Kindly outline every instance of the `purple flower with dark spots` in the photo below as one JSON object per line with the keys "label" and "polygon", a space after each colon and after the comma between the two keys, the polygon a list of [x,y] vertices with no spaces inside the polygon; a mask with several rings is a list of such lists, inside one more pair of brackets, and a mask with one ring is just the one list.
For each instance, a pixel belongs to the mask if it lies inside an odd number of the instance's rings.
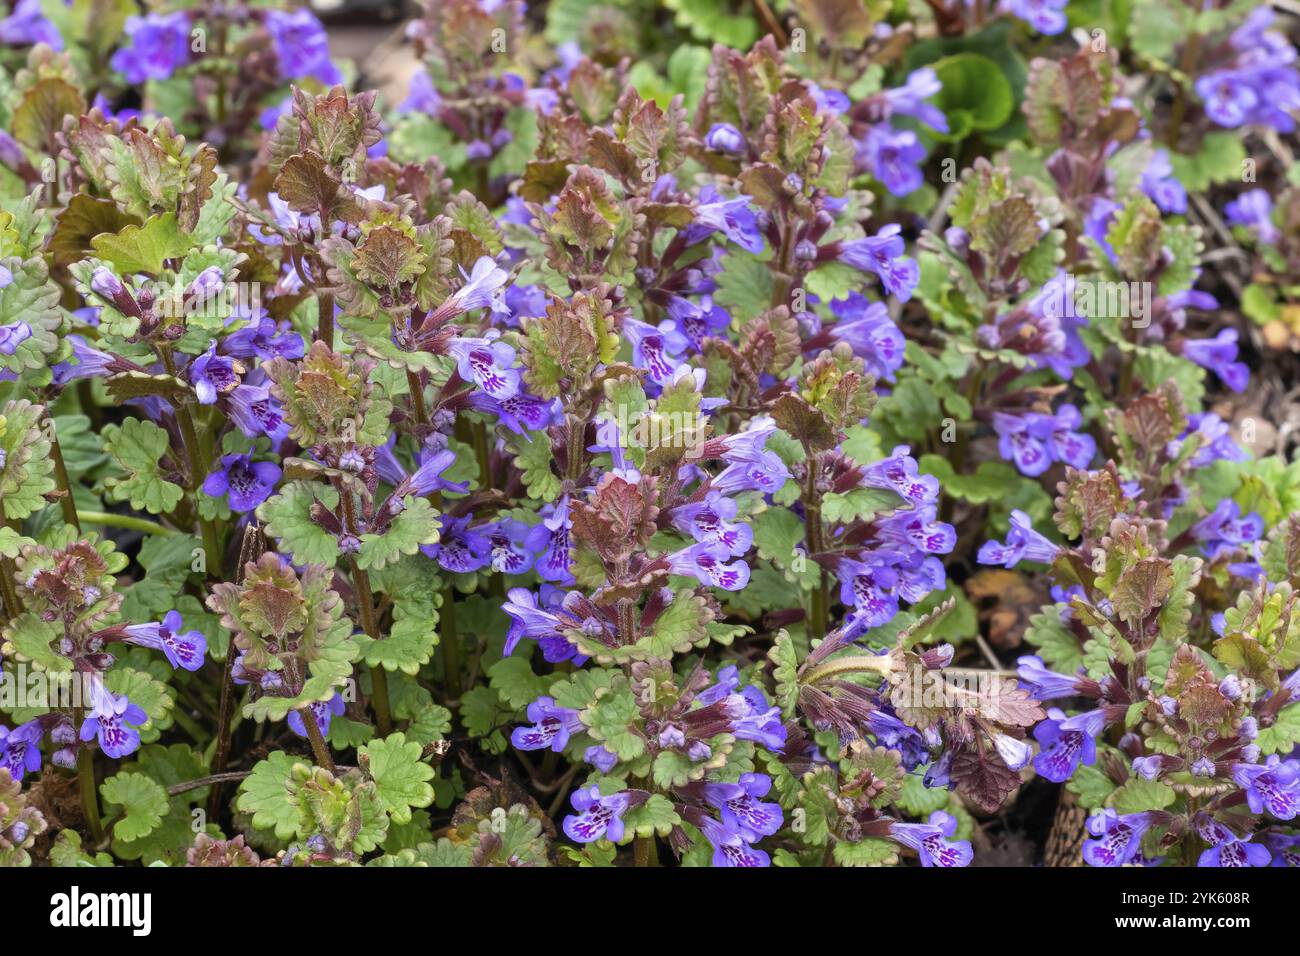
{"label": "purple flower with dark spots", "polygon": [[714,847],[712,862],[713,867],[735,867],[758,868],[771,866],[771,859],[767,853],[752,846],[753,837],[749,836],[736,825],[706,817],[700,824],[701,831]]}
{"label": "purple flower with dark spots", "polygon": [[1233,766],[1232,775],[1237,784],[1245,790],[1247,802],[1253,813],[1260,814],[1266,811],[1279,820],[1293,820],[1300,811],[1300,761],[1290,759],[1284,760],[1274,753],[1263,765],[1238,763]]}
{"label": "purple flower with dark spots", "polygon": [[491,560],[491,545],[489,539],[478,530],[470,528],[471,515],[460,517],[445,517],[439,541],[435,544],[422,546],[420,550],[425,556],[435,559],[444,570],[454,573],[469,573],[487,566]]}
{"label": "purple flower with dark spots", "polygon": [[705,186],[700,193],[700,203],[695,210],[695,221],[685,229],[685,238],[688,244],[694,244],[719,231],[725,238],[751,253],[756,255],[762,252],[764,244],[756,216],[750,205],[750,196],[741,195],[731,200],[724,200],[712,186]]}
{"label": "purple flower with dark spots", "polygon": [[603,837],[615,843],[623,839],[624,833],[623,815],[630,807],[630,795],[625,791],[606,796],[601,795],[599,786],[594,785],[574,791],[571,797],[571,802],[574,809],[578,811],[578,815],[566,815],[562,823],[563,832],[575,842],[588,843]]}
{"label": "purple flower with dark spots", "polygon": [[8,771],[13,780],[21,782],[25,774],[39,770],[42,762],[39,746],[44,735],[43,727],[38,719],[23,724],[12,730],[0,725],[0,768]]}
{"label": "purple flower with dark spots", "polygon": [[534,750],[549,749],[560,754],[567,745],[572,734],[583,732],[584,727],[576,710],[556,706],[554,698],[547,696],[540,696],[527,707],[527,718],[534,723],[532,727],[516,727],[511,736],[512,745],[521,750]]}
{"label": "purple flower with dark spots", "polygon": [[537,556],[535,569],[542,580],[564,584],[572,584],[574,579],[570,571],[571,557],[569,503],[568,495],[563,495],[551,508],[550,514],[545,517],[541,523],[530,530],[526,542],[527,547]]}
{"label": "purple flower with dark spots", "polygon": [[166,80],[181,66],[189,62],[190,22],[186,11],[177,11],[169,14],[149,13],[144,17],[132,16],[127,19],[125,31],[131,42],[117,51],[111,59],[112,67],[122,72],[130,85],[143,84],[146,80]]}
{"label": "purple flower with dark spots", "polygon": [[940,132],[949,132],[949,126],[941,109],[927,101],[942,91],[942,84],[932,67],[924,67],[910,72],[904,86],[887,91],[883,94],[892,114],[898,114],[912,117]]}
{"label": "purple flower with dark spots", "polygon": [[1075,696],[1081,693],[1087,679],[1079,676],[1071,676],[1052,671],[1046,667],[1041,657],[1034,655],[1025,655],[1017,659],[1017,675],[1021,687],[1026,690],[1036,699],[1042,701]]}
{"label": "purple flower with dark spots", "polygon": [[129,625],[124,628],[129,643],[161,651],[174,668],[196,671],[202,667],[207,648],[206,638],[201,631],[194,629],[183,632],[183,621],[180,612],[173,609],[166,614],[161,622],[141,625]]}
{"label": "purple flower with dark spots", "polygon": [[1096,738],[1104,726],[1104,713],[1099,709],[1085,712],[1069,718],[1060,710],[1054,708],[1048,711],[1048,718],[1034,727],[1034,736],[1041,746],[1040,753],[1032,760],[1039,775],[1055,783],[1063,783],[1071,778],[1081,764],[1092,766],[1096,759]]}
{"label": "purple flower with dark spots", "polygon": [[267,434],[275,445],[288,436],[289,424],[284,421],[281,408],[266,387],[239,384],[227,395],[224,409],[235,424],[246,437],[254,438]]}
{"label": "purple flower with dark spots", "polygon": [[988,541],[980,547],[977,557],[977,563],[991,565],[997,564],[1012,569],[1019,561],[1024,560],[1050,564],[1055,560],[1059,547],[1033,529],[1031,519],[1022,511],[1016,509],[1011,512],[1009,529],[1006,542]]}
{"label": "purple flower with dark spots", "polygon": [[529,527],[522,522],[512,519],[505,519],[484,525],[481,529],[483,535],[488,539],[490,551],[490,559],[493,570],[503,574],[524,574],[532,565],[533,557],[526,547],[526,543]]}
{"label": "purple flower with dark spots", "polygon": [[936,811],[930,815],[927,823],[913,823],[895,822],[890,825],[890,834],[897,842],[916,851],[923,867],[938,867],[951,868],[968,866],[974,857],[970,842],[952,840],[958,825],[956,818],[942,811]]}
{"label": "purple flower with dark spots", "polygon": [[684,354],[690,346],[689,339],[680,331],[676,322],[671,319],[662,320],[657,327],[631,318],[623,320],[622,332],[631,344],[633,364],[638,368],[646,369],[652,382],[661,387],[671,383],[678,368],[684,360]]}
{"label": "purple flower with dark spots", "polygon": [[266,361],[279,356],[290,360],[301,359],[306,352],[302,336],[293,331],[288,320],[277,321],[266,314],[228,335],[222,342],[223,351],[236,357],[248,359],[256,357]]}
{"label": "purple flower with dark spots", "polygon": [[272,494],[282,474],[281,468],[273,462],[263,461],[253,462],[250,456],[245,454],[231,454],[222,456],[219,468],[207,476],[202,486],[204,492],[213,497],[227,495],[232,511],[242,514],[252,511]]}
{"label": "purple flower with dark spots", "polygon": [[453,339],[449,346],[452,356],[456,359],[458,371],[462,379],[475,384],[488,396],[498,401],[512,397],[520,390],[520,372],[513,367],[516,357],[516,350],[506,343],[496,339],[465,337]]}
{"label": "purple flower with dark spots", "polygon": [[79,736],[83,742],[96,738],[103,753],[112,758],[119,759],[137,750],[140,744],[138,728],[148,722],[149,718],[145,711],[126,697],[112,694],[101,684],[97,684],[93,708],[82,724]]}
{"label": "purple flower with dark spots", "polygon": [[884,226],[875,236],[850,241],[840,244],[837,257],[840,261],[860,271],[873,273],[877,275],[886,291],[904,301],[908,301],[919,279],[919,268],[916,261],[904,255],[905,247],[898,224]]}
{"label": "purple flower with dark spots", "polygon": [[236,360],[216,353],[216,346],[214,342],[208,350],[195,358],[190,364],[187,370],[188,376],[195,389],[195,394],[201,404],[214,404],[219,394],[229,393],[240,384],[243,367]]}
{"label": "purple flower with dark spots", "polygon": [[669,556],[668,560],[671,573],[694,577],[703,584],[731,591],[741,591],[749,581],[750,569],[744,561],[726,562],[731,555],[726,547],[714,542],[698,542]]}
{"label": "purple flower with dark spots", "polygon": [[1150,813],[1119,814],[1113,809],[1108,808],[1092,815],[1087,822],[1087,830],[1094,838],[1083,842],[1083,859],[1088,865],[1096,867],[1117,867],[1128,863],[1140,852],[1142,836],[1151,826],[1152,819]]}

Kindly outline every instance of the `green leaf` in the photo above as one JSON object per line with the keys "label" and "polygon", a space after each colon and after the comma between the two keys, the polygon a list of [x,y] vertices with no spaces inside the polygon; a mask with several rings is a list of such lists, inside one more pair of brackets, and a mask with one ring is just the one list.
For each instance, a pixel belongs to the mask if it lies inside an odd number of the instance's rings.
{"label": "green leaf", "polygon": [[1037,648],[1038,654],[1051,669],[1067,674],[1074,674],[1083,663],[1083,651],[1076,636],[1063,620],[1062,615],[1067,606],[1062,603],[1044,607],[1042,611],[1032,616],[1024,635],[1025,641]]}
{"label": "green leaf", "polygon": [[300,815],[298,804],[291,796],[287,784],[295,764],[301,761],[281,751],[275,751],[266,759],[255,765],[250,776],[241,783],[237,806],[240,811],[252,814],[252,824],[259,829],[273,829],[276,837],[283,841],[297,835]]}
{"label": "green leaf", "polygon": [[404,510],[395,517],[382,535],[370,533],[362,534],[360,549],[357,554],[357,566],[364,570],[373,568],[380,569],[399,560],[402,555],[414,555],[422,545],[430,545],[438,542],[441,525],[440,515],[425,498],[408,495],[403,500]]}
{"label": "green leaf", "polygon": [[1119,788],[1108,798],[1107,803],[1121,814],[1126,814],[1163,809],[1173,804],[1178,797],[1173,789],[1163,782],[1149,780],[1139,777],[1131,777],[1124,785]]}
{"label": "green leaf", "polygon": [[182,487],[162,477],[159,471],[162,460],[171,449],[167,432],[151,422],[128,418],[120,425],[106,425],[102,433],[107,451],[126,474],[122,477],[112,476],[105,479],[105,485],[111,500],[129,502],[132,508],[158,514],[173,510],[185,495]]}
{"label": "green leaf", "polygon": [[996,62],[978,53],[964,52],[944,58],[932,65],[943,87],[933,100],[948,118],[951,132],[945,134],[933,133],[937,138],[955,142],[965,137],[971,131],[990,131],[1001,127],[1011,116],[1015,100],[1011,85]]}
{"label": "green leaf", "polygon": [[1083,765],[1078,768],[1072,777],[1066,784],[1066,788],[1078,797],[1080,805],[1088,810],[1101,808],[1115,789],[1114,783],[1095,765]]}
{"label": "green leaf", "polygon": [[868,520],[883,512],[893,511],[903,503],[903,499],[892,490],[871,488],[855,488],[845,493],[830,492],[822,498],[822,514],[825,519],[832,522],[847,523],[858,520]]}
{"label": "green leaf", "polygon": [[867,837],[855,843],[837,841],[833,847],[832,854],[835,861],[839,866],[852,867],[875,866],[892,866],[898,863],[898,846],[891,840],[874,837]]}
{"label": "green leaf", "polygon": [[157,275],[162,272],[166,260],[183,256],[192,247],[192,238],[181,231],[175,213],[170,212],[152,217],[139,226],[129,225],[116,234],[101,234],[91,239],[91,249],[97,257],[111,263],[119,275],[142,273]]}
{"label": "green leaf", "polygon": [[655,835],[667,837],[674,827],[680,825],[681,819],[674,809],[671,800],[660,794],[651,794],[646,802],[627,811],[624,815],[625,833],[623,842],[629,842],[633,836],[649,837]]}
{"label": "green leaf", "polygon": [[119,807],[123,815],[114,826],[114,836],[126,842],[137,840],[148,835],[158,827],[170,808],[167,792],[162,785],[142,773],[119,773],[105,781],[99,789],[110,813],[116,813]]}
{"label": "green leaf", "polygon": [[281,550],[287,550],[297,564],[324,564],[332,567],[341,556],[336,537],[311,519],[310,508],[318,498],[328,507],[337,505],[337,493],[331,488],[304,481],[292,481],[285,484],[279,493],[261,504],[255,514],[264,525],[266,533],[276,539]]}
{"label": "green leaf", "polygon": [[514,464],[522,473],[522,479],[530,497],[543,502],[551,502],[559,497],[561,485],[560,479],[552,470],[554,458],[549,437],[545,432],[540,432],[530,437],[519,437],[514,442],[516,453]]}
{"label": "green leaf", "polygon": [[599,697],[593,705],[580,713],[581,720],[589,729],[592,737],[601,742],[622,761],[634,760],[646,751],[646,741],[634,731],[641,719],[638,703],[630,687],[623,681],[618,687]]}
{"label": "green leaf", "polygon": [[526,707],[540,696],[546,693],[551,682],[534,674],[530,663],[525,655],[505,657],[488,668],[491,687],[512,707],[518,710]]}
{"label": "green leaf", "polygon": [[1264,755],[1289,752],[1300,740],[1300,704],[1289,704],[1279,711],[1273,724],[1266,728],[1261,728],[1256,742]]}
{"label": "green leaf", "polygon": [[424,807],[433,802],[434,791],[427,781],[434,776],[434,769],[421,760],[422,746],[417,742],[407,740],[405,734],[398,732],[384,739],[376,739],[358,749],[359,759],[369,760],[369,771],[376,783],[380,800],[393,821],[398,824],[411,822],[411,807]]}
{"label": "green leaf", "polygon": [[722,269],[715,278],[718,287],[712,298],[717,304],[728,309],[732,315],[743,323],[770,309],[773,290],[773,279],[771,265],[748,253],[731,250],[722,258]]}

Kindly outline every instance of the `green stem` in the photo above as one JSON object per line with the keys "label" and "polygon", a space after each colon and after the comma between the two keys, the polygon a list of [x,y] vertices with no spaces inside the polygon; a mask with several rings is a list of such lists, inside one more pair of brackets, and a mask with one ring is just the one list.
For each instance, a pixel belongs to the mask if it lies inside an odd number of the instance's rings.
{"label": "green stem", "polygon": [[[373,640],[378,641],[383,639],[375,619],[373,595],[367,573],[358,566],[354,560],[352,566],[352,575],[357,597],[358,609],[363,631]],[[372,691],[371,702],[375,713],[378,729],[381,736],[386,736],[392,732],[391,714],[386,673],[382,665],[371,668]]]}
{"label": "green stem", "polygon": [[150,535],[163,536],[175,536],[178,532],[155,522],[127,515],[96,511],[80,510],[76,512],[79,521],[78,528],[83,521],[87,524],[121,528],[125,530],[131,530]]}
{"label": "green stem", "polygon": [[634,866],[639,867],[657,867],[659,863],[655,836],[646,837],[636,837],[633,844],[634,856]]}
{"label": "green stem", "polygon": [[313,713],[309,712],[304,715],[303,721],[317,764],[332,774],[336,774],[336,766],[328,747],[321,733],[320,727]]}
{"label": "green stem", "polygon": [[318,321],[317,336],[318,340],[324,342],[328,348],[333,349],[334,339],[334,318],[335,306],[333,294],[328,292],[319,292],[317,297],[318,307]]}
{"label": "green stem", "polygon": [[85,821],[89,829],[93,844],[97,847],[103,841],[104,831],[100,816],[93,761],[93,753],[88,746],[82,746],[78,752],[77,763],[80,794]]}
{"label": "green stem", "polygon": [[[22,603],[18,596],[15,584],[15,569],[10,559],[0,554],[0,595],[3,599],[4,609],[9,620],[14,620],[23,610]],[[0,527],[7,527],[7,518],[4,506],[4,499],[0,496]]]}
{"label": "green stem", "polygon": [[[209,466],[203,455],[203,451],[189,406],[183,402],[177,403],[175,412],[189,468],[189,491],[197,513],[198,507],[196,491],[208,473]],[[198,520],[204,544],[207,574],[213,578],[222,578],[222,566],[220,542],[216,526],[212,521],[199,516]],[[174,376],[178,373],[170,347],[160,347],[156,350],[160,355],[169,374]]]}
{"label": "green stem", "polygon": [[79,534],[82,530],[72,494],[69,476],[56,432],[51,439],[51,458],[54,464],[56,479],[59,490],[63,493],[60,500],[65,522],[74,526]]}
{"label": "green stem", "polygon": [[453,587],[449,586],[443,591],[443,601],[440,610],[440,644],[443,650],[444,683],[445,703],[450,704],[458,699],[460,692],[459,680],[461,667],[460,641],[456,626],[455,605],[455,592]]}

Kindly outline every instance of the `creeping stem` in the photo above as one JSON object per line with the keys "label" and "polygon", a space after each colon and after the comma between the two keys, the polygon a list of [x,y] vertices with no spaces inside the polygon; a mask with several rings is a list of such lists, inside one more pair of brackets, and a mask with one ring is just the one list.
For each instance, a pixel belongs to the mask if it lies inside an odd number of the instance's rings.
{"label": "creeping stem", "polygon": [[[77,767],[80,796],[84,817],[94,845],[98,846],[103,841],[104,833],[100,816],[93,760],[93,752],[88,744],[84,744],[78,749],[77,760]],[[74,721],[79,727],[85,716],[80,707],[74,711]]]}
{"label": "creeping stem", "polygon": [[[367,573],[358,566],[354,559],[352,571],[362,629],[373,640],[378,641],[382,639],[375,617],[373,595]],[[372,702],[380,735],[386,736],[392,732],[391,715],[386,671],[382,665],[371,667],[372,693]]]}
{"label": "creeping stem", "polygon": [[66,523],[71,524],[80,535],[81,526],[78,516],[75,502],[72,495],[70,480],[56,432],[51,428],[51,458],[54,464],[57,484],[59,489],[62,493],[60,503]]}
{"label": "creeping stem", "polygon": [[314,713],[308,712],[304,717],[303,721],[317,764],[332,774],[336,774],[336,767],[331,754],[321,732],[319,724]]}

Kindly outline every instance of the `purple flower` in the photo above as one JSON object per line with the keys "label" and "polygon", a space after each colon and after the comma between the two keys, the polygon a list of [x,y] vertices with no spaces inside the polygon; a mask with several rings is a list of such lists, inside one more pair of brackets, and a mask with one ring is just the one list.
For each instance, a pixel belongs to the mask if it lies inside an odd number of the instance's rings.
{"label": "purple flower", "polygon": [[1293,820],[1300,811],[1300,761],[1288,759],[1284,761],[1274,753],[1263,765],[1242,763],[1235,764],[1233,768],[1233,778],[1246,792],[1247,802],[1253,813],[1260,814],[1266,811],[1279,820]]}
{"label": "purple flower", "polygon": [[189,671],[196,671],[202,667],[207,648],[206,639],[201,631],[194,629],[182,633],[183,623],[180,612],[173,609],[165,615],[162,622],[142,625],[129,625],[124,628],[130,643],[162,651],[173,668],[182,668]]}
{"label": "purple flower", "polygon": [[1260,539],[1264,531],[1264,523],[1261,516],[1253,512],[1243,516],[1239,505],[1233,499],[1223,499],[1216,506],[1213,512],[1190,528],[1192,534],[1202,545],[1208,557],[1212,559],[1235,550]]}
{"label": "purple flower", "polygon": [[1027,690],[1035,699],[1042,701],[1074,696],[1080,693],[1086,678],[1078,676],[1068,676],[1048,669],[1041,658],[1035,655],[1027,655],[1017,658],[1017,674],[1022,688]]}
{"label": "purple flower", "polygon": [[40,0],[18,0],[9,16],[0,22],[0,42],[15,45],[34,45],[44,43],[56,51],[60,51],[65,47],[60,33],[53,23],[42,14]]}
{"label": "purple flower", "polygon": [[775,752],[783,751],[788,734],[782,722],[780,708],[769,705],[762,691],[752,685],[745,688],[738,694],[731,694],[725,697],[724,709],[731,723],[731,732],[737,737],[754,741]]}
{"label": "purple flower", "polygon": [[921,167],[927,152],[913,131],[895,129],[886,122],[869,127],[857,151],[857,162],[883,184],[889,192],[896,196],[907,196],[925,183]]}
{"label": "purple flower", "polygon": [[729,240],[747,251],[756,255],[762,252],[764,245],[755,214],[750,205],[750,197],[741,195],[731,200],[724,200],[712,186],[706,186],[700,191],[701,204],[695,208],[695,221],[684,231],[687,244],[696,244],[716,232],[720,232]]}
{"label": "purple flower", "polygon": [[482,392],[475,391],[470,396],[471,407],[496,415],[498,422],[516,434],[522,435],[529,431],[540,431],[558,419],[562,405],[558,399],[546,401],[531,396],[521,391],[509,398],[498,400]]}
{"label": "purple flower", "polygon": [[253,462],[248,454],[228,454],[220,459],[220,468],[208,475],[202,486],[203,492],[214,497],[229,496],[229,503],[232,510],[242,514],[253,510],[271,495],[282,474],[281,468],[273,462],[263,461]]}
{"label": "purple flower", "polygon": [[1067,18],[1064,12],[1069,0],[1004,0],[1004,8],[1016,17],[1027,23],[1040,33],[1049,36],[1061,33],[1067,27]]}
{"label": "purple flower", "polygon": [[207,351],[196,357],[190,364],[187,370],[187,374],[195,389],[195,394],[201,404],[214,404],[217,400],[218,395],[230,392],[239,384],[242,367],[229,357],[216,354],[216,345],[214,341]]}
{"label": "purple flower", "polygon": [[322,24],[310,10],[302,8],[293,11],[267,10],[265,23],[279,61],[281,77],[286,80],[311,77],[328,86],[342,82],[341,73],[330,60],[327,34]]}
{"label": "purple flower", "polygon": [[1039,775],[1055,783],[1062,783],[1070,779],[1081,763],[1090,766],[1096,761],[1096,737],[1104,727],[1104,713],[1099,709],[1085,712],[1069,718],[1059,709],[1054,708],[1048,711],[1048,718],[1035,727],[1034,736],[1041,746],[1040,753],[1032,760]]}
{"label": "purple flower", "polygon": [[675,574],[694,577],[703,584],[731,591],[741,591],[749,581],[750,569],[745,561],[727,563],[726,559],[731,556],[730,551],[723,545],[713,542],[698,542],[668,556],[670,571]]}
{"label": "purple flower", "polygon": [[672,510],[672,523],[678,530],[691,535],[697,542],[716,545],[726,549],[727,554],[738,557],[743,555],[751,548],[754,533],[748,524],[734,522],[738,509],[738,503],[714,490],[708,493],[703,501],[687,504]]}
{"label": "purple flower", "polygon": [[1054,416],[1030,412],[1019,415],[1001,412],[994,412],[994,427],[999,436],[999,451],[1004,459],[1013,460],[1022,474],[1033,478],[1043,474],[1054,461],[1060,461],[1082,470],[1087,468],[1096,451],[1095,440],[1089,435],[1075,431],[1081,423],[1081,415],[1076,407],[1065,403]]}
{"label": "purple flower", "polygon": [[572,584],[574,580],[570,571],[571,557],[570,530],[572,525],[569,515],[569,499],[565,494],[551,508],[550,514],[545,517],[541,523],[531,529],[526,540],[526,545],[537,557],[535,569],[542,580],[564,584]]}
{"label": "purple flower", "polygon": [[776,453],[766,450],[766,439],[776,430],[776,426],[768,417],[752,419],[746,431],[722,438],[725,448],[721,458],[728,464],[709,484],[712,489],[729,494],[747,490],[756,490],[768,495],[779,491],[792,476],[784,462]]}
{"label": "purple flower", "polygon": [[488,538],[478,530],[469,527],[472,516],[445,517],[439,541],[432,545],[422,546],[420,550],[425,556],[435,559],[443,569],[453,573],[467,573],[481,569],[491,562],[491,544]]}
{"label": "purple flower", "polygon": [[487,256],[480,256],[467,277],[461,269],[464,284],[439,306],[439,311],[451,310],[455,313],[462,313],[485,307],[496,307],[501,289],[509,279],[509,274],[497,264],[495,260]]}
{"label": "purple flower", "polygon": [[523,574],[532,566],[533,557],[526,547],[526,543],[529,527],[522,522],[512,519],[505,519],[482,526],[481,532],[488,539],[490,559],[493,570],[507,574]]}
{"label": "purple flower", "polygon": [[980,548],[977,557],[978,563],[991,565],[999,564],[1012,569],[1021,559],[1049,564],[1054,561],[1059,548],[1045,537],[1034,530],[1030,518],[1021,510],[1012,510],[1010,517],[1010,526],[1005,544],[994,541],[985,542]]}
{"label": "purple flower", "polygon": [[464,337],[453,339],[448,348],[455,359],[461,379],[475,384],[489,396],[499,401],[513,397],[519,391],[521,378],[518,370],[512,367],[516,358],[516,350],[506,343],[494,338]]}
{"label": "purple flower", "polygon": [[601,795],[599,786],[595,785],[575,791],[571,796],[571,802],[574,809],[580,812],[576,815],[566,815],[562,824],[563,833],[576,842],[588,843],[604,837],[614,843],[620,842],[624,835],[623,815],[630,806],[630,795],[625,791],[606,796]]}
{"label": "purple flower", "polygon": [[1151,825],[1151,816],[1148,812],[1120,815],[1115,810],[1108,808],[1092,815],[1087,822],[1087,829],[1096,839],[1085,840],[1083,846],[1083,858],[1088,865],[1096,867],[1117,867],[1129,862],[1140,852],[1142,836]]}
{"label": "purple flower", "polygon": [[433,116],[438,115],[442,107],[442,97],[434,85],[431,77],[426,70],[416,70],[410,79],[407,98],[395,107],[398,113],[420,112]]}
{"label": "purple flower", "polygon": [[1182,353],[1185,358],[1215,373],[1226,386],[1239,394],[1244,391],[1249,380],[1249,370],[1245,364],[1236,360],[1238,353],[1238,333],[1236,329],[1228,328],[1221,330],[1214,339],[1198,340],[1187,339],[1183,341]]}
{"label": "purple flower", "polygon": [[705,143],[708,148],[721,152],[739,155],[744,153],[746,146],[746,142],[742,133],[733,125],[726,123],[718,123],[712,125],[705,137]]}
{"label": "purple flower", "polygon": [[0,355],[13,355],[20,344],[32,336],[32,329],[28,323],[19,320],[6,325],[0,325]]}
{"label": "purple flower", "polygon": [[848,342],[855,355],[863,359],[868,370],[880,379],[893,382],[895,372],[903,365],[906,341],[901,331],[889,316],[888,309],[884,303],[870,301],[858,293],[853,292],[845,299],[830,302],[831,311],[841,319],[829,327],[826,332],[832,340]]}
{"label": "purple flower", "polygon": [[857,608],[863,626],[869,628],[880,627],[891,620],[898,613],[899,605],[895,590],[897,583],[897,572],[889,565],[879,561],[858,561],[846,558],[839,561],[838,572],[841,583],[841,600],[843,604]]}
{"label": "purple flower", "polygon": [[1195,435],[1200,443],[1188,462],[1191,468],[1204,468],[1216,460],[1243,461],[1249,459],[1249,454],[1232,439],[1230,426],[1214,413],[1203,413],[1189,416],[1188,427],[1179,438],[1169,443],[1168,453],[1172,459],[1178,457],[1182,442]]}
{"label": "purple flower", "polygon": [[904,255],[905,247],[898,224],[884,226],[874,237],[867,237],[840,244],[837,259],[861,271],[874,273],[879,277],[886,291],[904,301],[909,299],[919,279],[919,268],[916,261]]}
{"label": "purple flower", "polygon": [[1163,150],[1156,150],[1141,177],[1140,186],[1143,192],[1154,201],[1162,212],[1169,214],[1185,214],[1187,210],[1187,198],[1185,189],[1179,181],[1173,177],[1172,165],[1167,152]]}
{"label": "purple flower", "polygon": [[1270,864],[1272,857],[1267,847],[1244,840],[1239,839],[1224,827],[1216,827],[1221,833],[1222,839],[1201,853],[1197,862],[1197,867],[1264,867]]}
{"label": "purple flower", "polygon": [[680,331],[676,322],[670,319],[662,320],[657,327],[638,320],[628,318],[623,321],[622,331],[632,346],[633,365],[648,370],[650,380],[661,387],[671,383],[687,349],[691,346],[689,339]]}
{"label": "purple flower", "polygon": [[713,867],[751,867],[755,868],[768,867],[771,863],[770,856],[764,851],[754,848],[751,844],[756,838],[732,823],[718,821],[710,817],[705,817],[700,824],[700,830],[714,847],[712,862]]}
{"label": "purple flower", "polygon": [[916,851],[923,867],[942,867],[947,868],[968,866],[974,857],[969,841],[955,841],[950,839],[956,832],[958,823],[955,817],[942,811],[935,811],[930,816],[927,823],[912,823],[896,822],[889,825],[890,834],[897,842]]}
{"label": "purple flower", "polygon": [[618,763],[618,756],[601,745],[593,745],[584,752],[584,761],[593,765],[602,773],[608,774]]}
{"label": "purple flower", "polygon": [[162,80],[168,78],[189,59],[189,37],[190,25],[188,15],[183,10],[168,14],[150,13],[144,17],[132,16],[127,19],[125,31],[132,43],[117,50],[110,61],[113,68],[123,72],[129,84],[141,84],[148,80]]}
{"label": "purple flower", "polygon": [[227,403],[224,410],[235,424],[246,437],[254,438],[267,434],[277,446],[288,434],[290,426],[284,421],[280,406],[266,387],[239,384],[226,397]]}
{"label": "purple flower", "polygon": [[25,773],[39,771],[42,761],[39,746],[44,735],[42,722],[38,719],[23,724],[11,731],[6,727],[0,725],[0,769],[6,769],[13,780],[21,782]]}
{"label": "purple flower", "polygon": [[567,745],[572,734],[583,732],[584,728],[576,710],[556,706],[554,698],[542,695],[529,705],[526,717],[533,722],[533,727],[516,727],[511,736],[512,745],[521,750],[534,750],[549,749],[560,754]]}
{"label": "purple flower", "polygon": [[1265,189],[1257,188],[1243,193],[1236,199],[1226,204],[1224,211],[1227,223],[1251,229],[1260,241],[1269,244],[1276,243],[1280,237],[1280,230],[1272,223],[1273,205],[1272,198]]}
{"label": "purple flower", "polygon": [[124,695],[120,697],[111,693],[101,684],[95,684],[95,704],[83,723],[79,735],[81,741],[87,741],[97,736],[100,748],[107,756],[119,759],[139,749],[140,739],[137,728],[150,720],[144,710],[132,702]]}
{"label": "purple flower", "polygon": [[863,487],[892,490],[914,505],[932,504],[937,500],[940,488],[938,479],[930,475],[921,475],[916,460],[910,456],[910,447],[905,445],[895,446],[889,457],[874,463],[865,469],[861,483]]}
{"label": "purple flower", "polygon": [[315,721],[323,737],[328,735],[332,717],[342,715],[346,709],[342,695],[336,692],[328,702],[315,701],[302,708],[290,711],[286,718],[286,722],[290,730],[299,737],[305,738],[309,735],[302,715],[304,711],[309,711]]}
{"label": "purple flower", "polygon": [[942,91],[942,84],[932,67],[924,67],[910,72],[904,86],[887,91],[883,95],[890,108],[891,113],[913,117],[940,132],[949,132],[949,126],[942,111],[927,100]]}
{"label": "purple flower", "polygon": [[245,359],[257,358],[268,360],[278,356],[293,360],[302,358],[306,352],[302,337],[294,331],[287,320],[277,321],[264,313],[257,319],[225,337],[222,343],[223,350],[228,354]]}
{"label": "purple flower", "polygon": [[421,497],[440,490],[464,495],[468,490],[468,484],[449,481],[440,476],[456,463],[456,453],[444,445],[425,445],[419,455],[421,463],[408,477],[392,452],[391,443],[376,448],[375,465],[380,477],[396,486],[393,497],[399,500],[409,495]]}

